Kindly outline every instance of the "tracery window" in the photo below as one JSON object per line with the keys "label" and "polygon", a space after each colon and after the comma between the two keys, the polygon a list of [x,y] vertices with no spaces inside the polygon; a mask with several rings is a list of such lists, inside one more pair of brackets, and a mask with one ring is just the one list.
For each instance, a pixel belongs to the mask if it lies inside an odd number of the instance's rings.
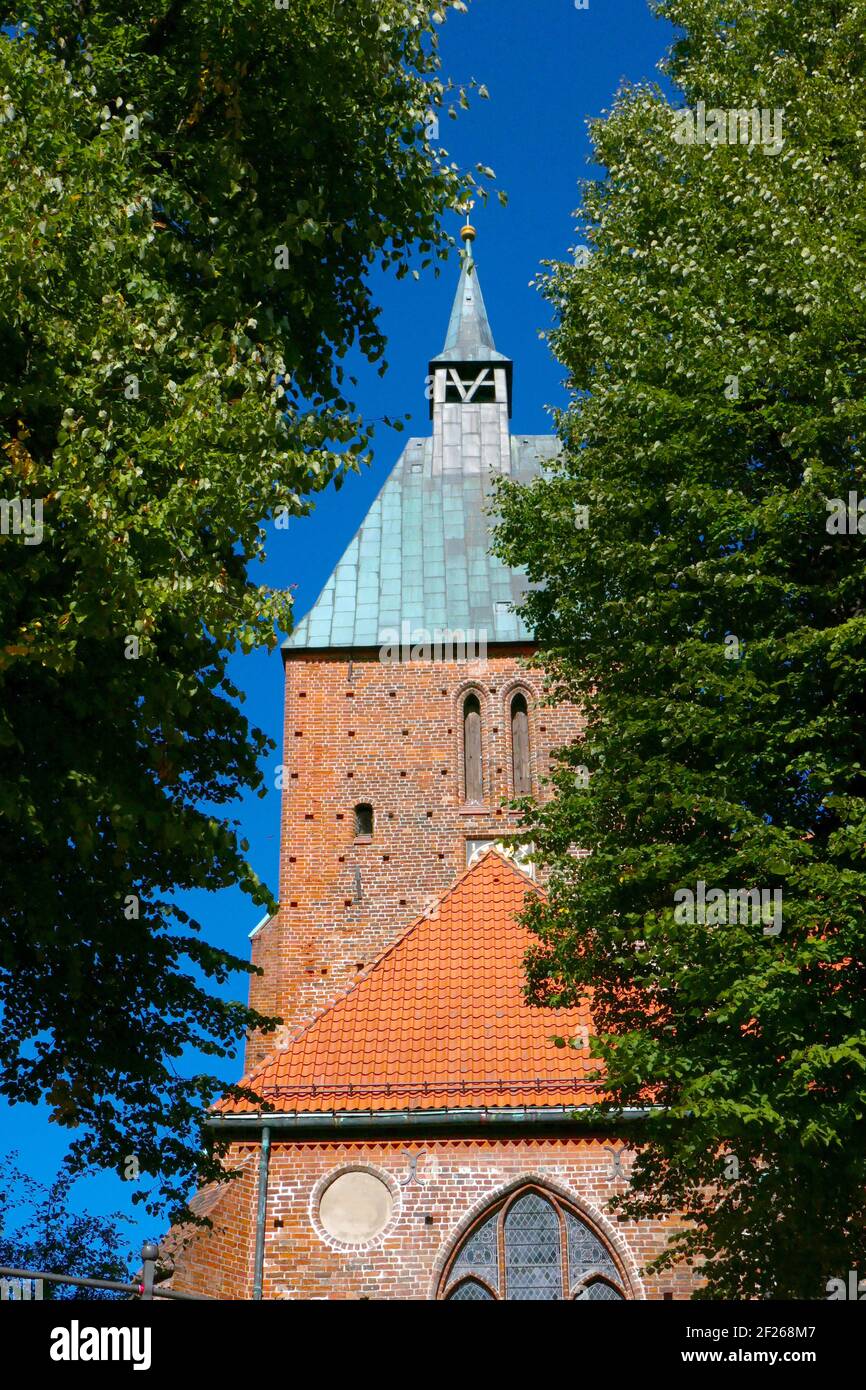
{"label": "tracery window", "polygon": [[611,1253],[581,1217],[551,1194],[530,1186],[500,1202],[476,1224],[460,1243],[443,1279],[440,1296],[449,1301],[494,1301],[503,1300],[546,1301],[620,1301],[627,1298],[622,1277]]}
{"label": "tracery window", "polygon": [[466,1279],[449,1295],[449,1301],[495,1301],[493,1295],[481,1285],[472,1279]]}

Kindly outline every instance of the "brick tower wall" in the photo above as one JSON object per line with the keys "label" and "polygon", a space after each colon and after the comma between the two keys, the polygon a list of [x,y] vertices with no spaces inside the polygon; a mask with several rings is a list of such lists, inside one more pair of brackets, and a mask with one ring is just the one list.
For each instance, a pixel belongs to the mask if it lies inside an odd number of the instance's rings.
{"label": "brick tower wall", "polygon": [[[524,690],[529,708],[533,793],[543,797],[551,751],[578,736],[582,722],[574,707],[541,707],[541,676],[524,665],[533,648],[514,645],[488,649],[486,657],[462,662],[422,660],[393,665],[380,661],[378,651],[357,655],[295,651],[286,660],[279,912],[253,939],[252,960],[265,974],[251,979],[251,1005],[265,1014],[280,1016],[290,1036],[346,989],[361,968],[369,965],[466,868],[466,840],[507,835],[517,830],[518,815],[501,804],[513,795],[510,702],[517,690]],[[470,690],[477,694],[482,708],[484,801],[482,809],[464,805],[462,701]],[[371,803],[375,817],[373,839],[363,844],[355,838],[354,807]],[[256,1036],[248,1042],[247,1069],[272,1051],[276,1039]]]}

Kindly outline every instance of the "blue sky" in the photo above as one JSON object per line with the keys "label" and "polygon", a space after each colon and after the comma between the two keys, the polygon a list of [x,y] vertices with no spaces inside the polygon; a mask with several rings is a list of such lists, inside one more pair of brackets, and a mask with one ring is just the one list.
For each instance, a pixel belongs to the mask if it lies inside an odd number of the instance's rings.
{"label": "blue sky", "polygon": [[[497,347],[515,360],[513,429],[517,432],[550,432],[546,407],[563,403],[562,372],[537,334],[550,324],[547,306],[530,284],[543,260],[565,258],[576,242],[573,214],[579,201],[578,180],[600,172],[592,166],[585,122],[607,109],[622,81],[658,80],[657,64],[670,43],[672,30],[651,15],[646,0],[589,0],[589,8],[577,10],[573,0],[470,0],[468,15],[453,14],[440,32],[444,74],[466,83],[473,77],[489,87],[489,101],[473,101],[457,122],[441,120],[440,140],[460,165],[490,164],[510,199],[505,209],[492,197],[487,207],[476,206],[472,219],[479,232],[474,254]],[[424,389],[428,361],[442,347],[458,274],[456,257],[437,280],[430,272],[420,282],[373,277],[391,364],[383,380],[372,367],[358,367],[357,405],[369,419],[412,413],[406,432],[424,435],[430,430]],[[315,514],[271,535],[268,561],[255,578],[282,587],[294,585],[298,618],[311,606],[395,462],[406,437],[379,426],[374,466],[318,502]],[[1,1149],[17,1148],[22,1166],[40,1180],[51,1180],[66,1150],[68,1136],[48,1123],[44,1109],[0,1105]],[[276,651],[235,659],[231,676],[247,693],[246,716],[280,742],[282,713],[282,659]],[[198,914],[210,940],[244,957],[259,913],[240,893],[228,890],[218,895],[199,895],[185,904]],[[277,891],[279,805],[271,766],[267,768],[268,797],[247,799],[237,807],[256,871]],[[74,1192],[79,1210],[135,1212],[134,1241],[159,1233],[131,1204],[131,1187],[110,1174],[81,1179]],[[246,998],[246,977],[238,976],[225,994]],[[241,1064],[225,1064],[225,1079],[237,1078]]]}

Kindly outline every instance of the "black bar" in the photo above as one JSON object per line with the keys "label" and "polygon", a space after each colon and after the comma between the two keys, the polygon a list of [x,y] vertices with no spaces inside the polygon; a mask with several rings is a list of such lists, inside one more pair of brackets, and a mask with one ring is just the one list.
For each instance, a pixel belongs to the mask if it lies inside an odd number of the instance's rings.
{"label": "black bar", "polygon": [[[70,1284],[81,1287],[97,1288],[129,1293],[140,1298],[144,1287],[141,1283],[133,1284],[123,1283],[119,1281],[97,1278],[76,1277],[41,1271],[30,1271],[0,1267],[0,1278],[14,1278]],[[153,1289],[152,1297],[178,1300],[213,1301],[208,1295],[204,1295],[171,1290],[160,1290],[157,1284]]]}

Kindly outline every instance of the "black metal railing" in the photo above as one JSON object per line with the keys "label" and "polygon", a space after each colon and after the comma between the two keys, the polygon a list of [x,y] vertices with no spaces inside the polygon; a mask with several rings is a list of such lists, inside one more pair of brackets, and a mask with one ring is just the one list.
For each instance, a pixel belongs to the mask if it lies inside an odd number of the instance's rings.
{"label": "black metal railing", "polygon": [[[66,1284],[81,1287],[123,1292],[142,1300],[161,1298],[179,1300],[211,1301],[208,1295],[189,1293],[162,1288],[154,1283],[158,1248],[153,1242],[145,1241],[141,1247],[142,1268],[140,1281],[129,1283],[108,1279],[73,1276],[54,1272],[37,1271],[0,1267],[0,1293],[6,1301],[12,1292],[9,1280],[36,1282],[38,1287],[44,1282]],[[20,1296],[24,1301],[31,1296],[22,1292]],[[41,1289],[35,1295],[37,1301],[41,1296]]]}

